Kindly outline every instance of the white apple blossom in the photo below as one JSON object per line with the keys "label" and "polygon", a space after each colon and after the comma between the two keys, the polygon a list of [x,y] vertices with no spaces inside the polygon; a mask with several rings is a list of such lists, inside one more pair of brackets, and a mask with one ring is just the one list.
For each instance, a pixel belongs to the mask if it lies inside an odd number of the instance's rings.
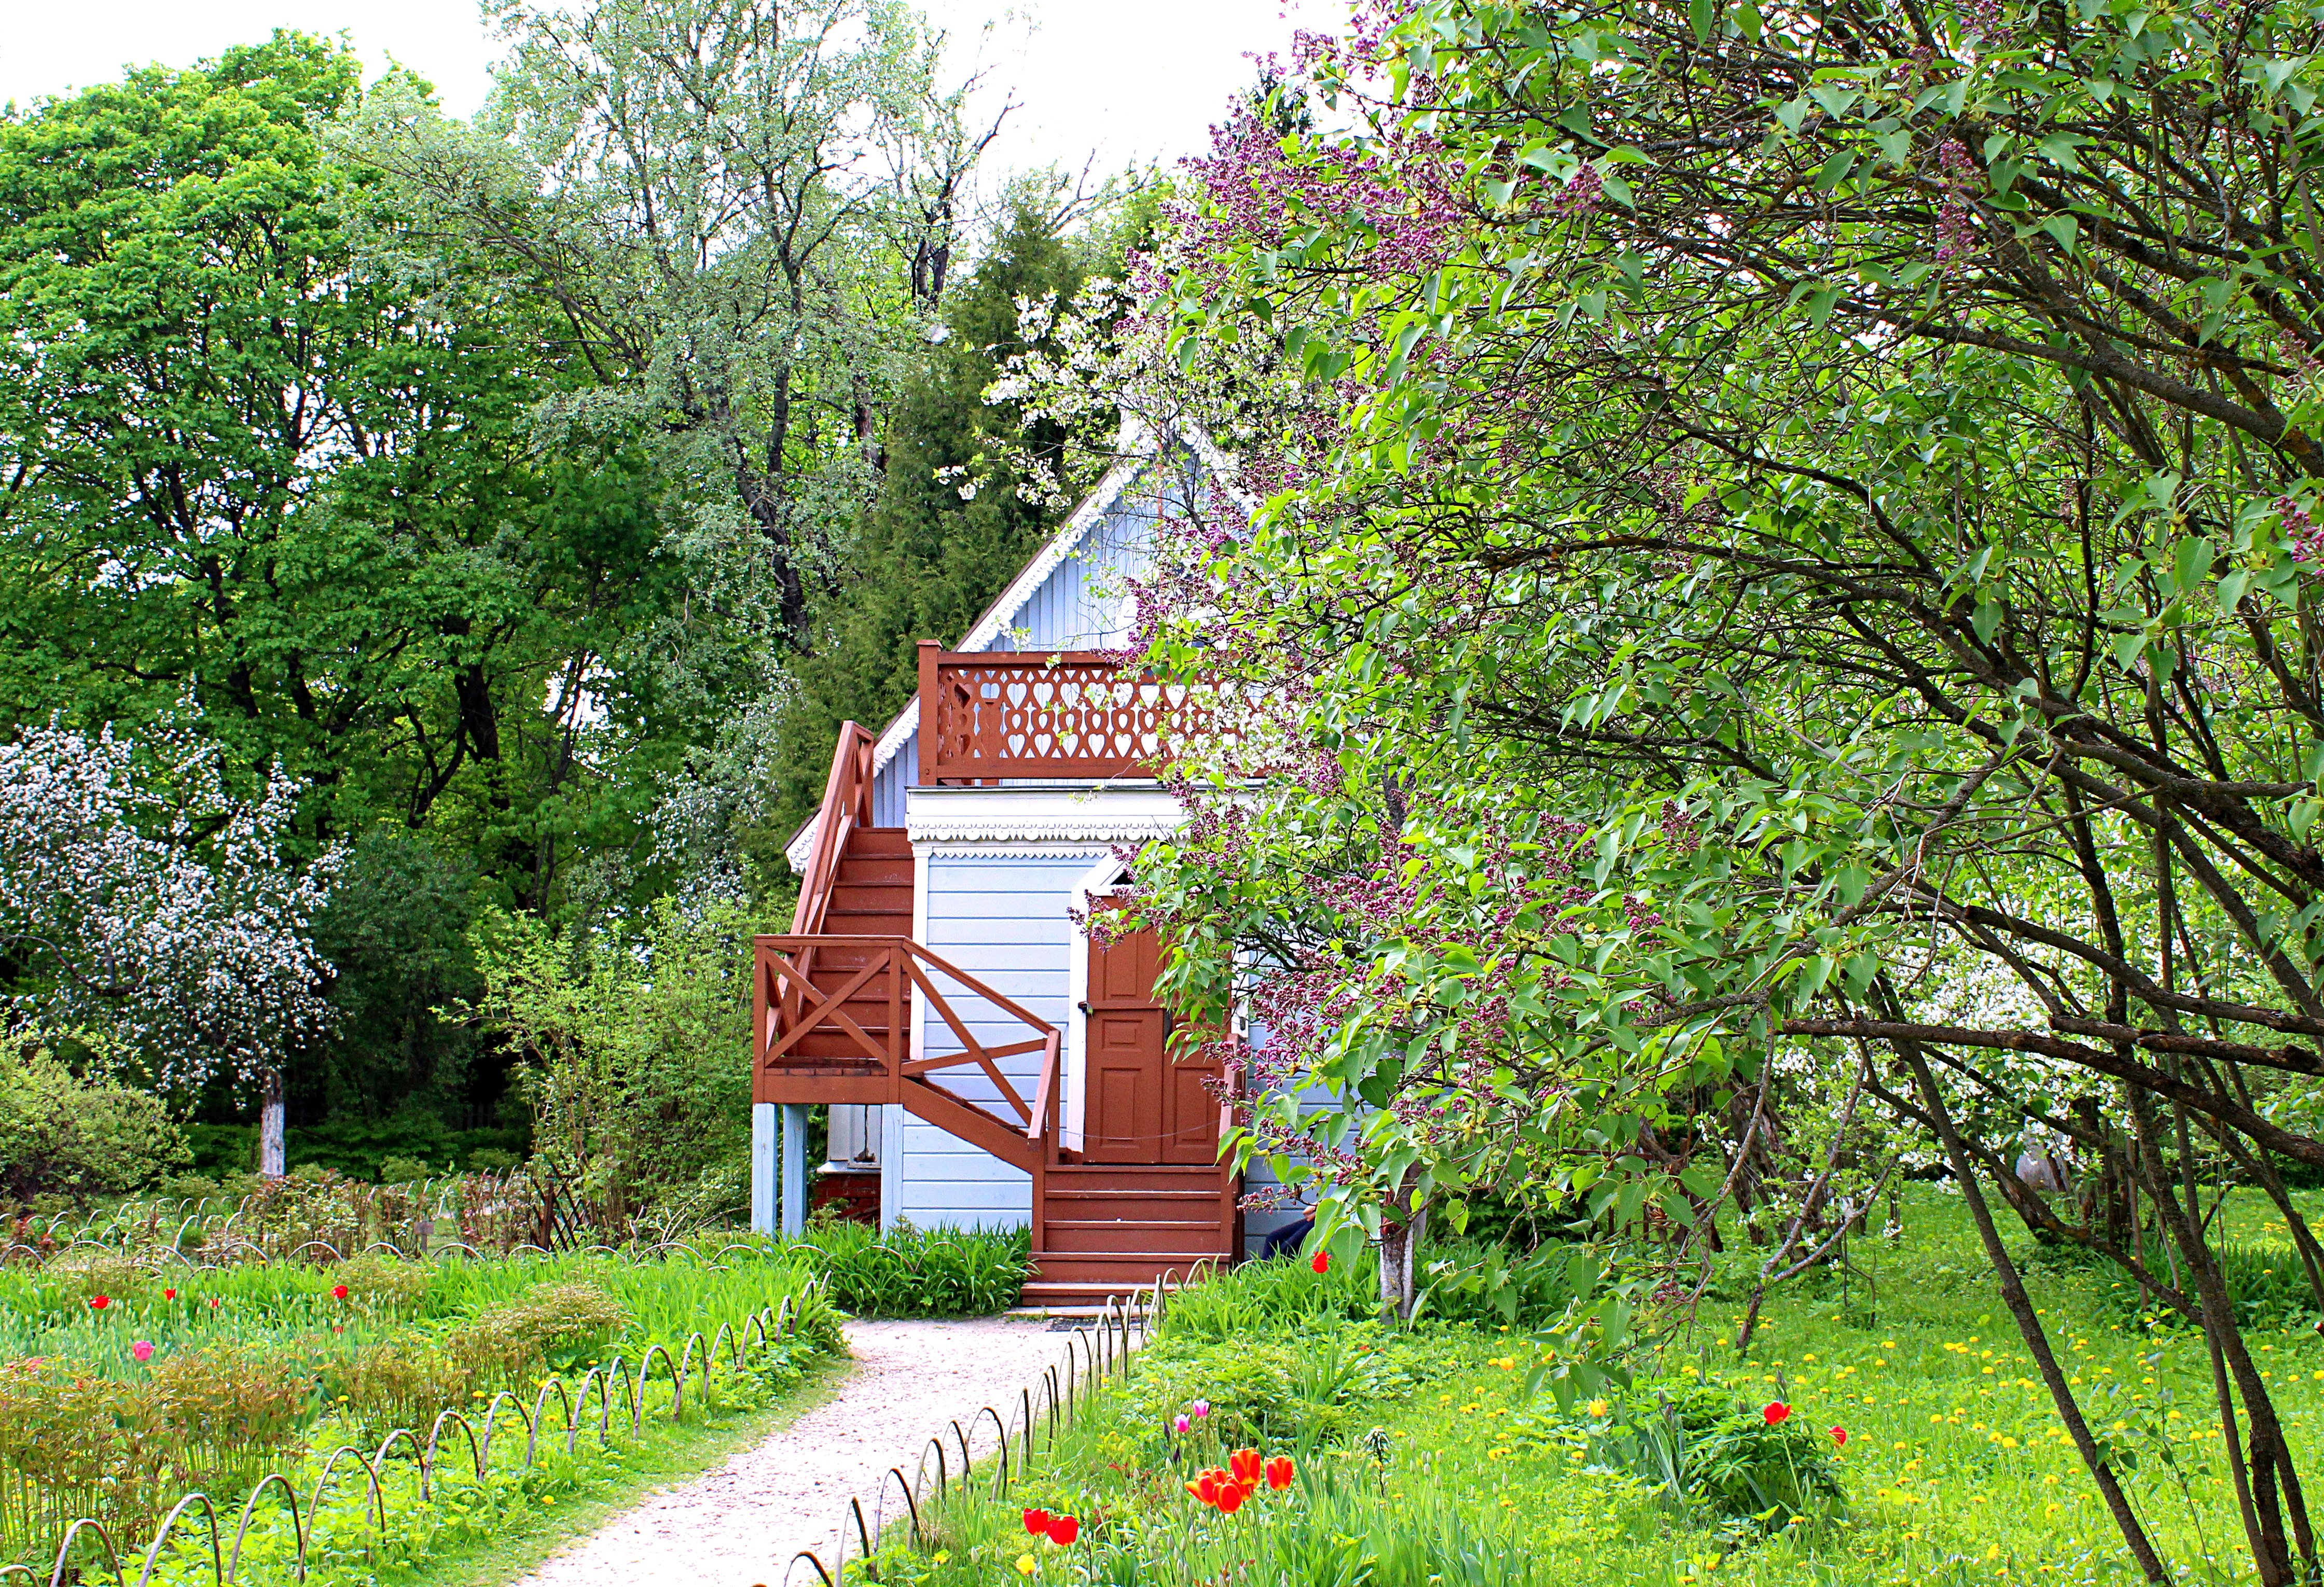
{"label": "white apple blossom", "polygon": [[281,1173],[280,1066],[288,1048],[327,1033],[335,1013],[324,992],[331,971],[312,947],[312,926],[339,860],[336,851],[302,868],[282,853],[300,789],[292,780],[272,774],[256,799],[236,799],[226,790],[216,749],[177,734],[155,733],[140,747],[106,729],[94,736],[55,724],[27,729],[0,749],[0,946],[20,967],[15,1022],[49,1029],[101,1029],[143,1060],[162,1089],[186,1092],[221,1074],[263,1089],[262,1169]]}

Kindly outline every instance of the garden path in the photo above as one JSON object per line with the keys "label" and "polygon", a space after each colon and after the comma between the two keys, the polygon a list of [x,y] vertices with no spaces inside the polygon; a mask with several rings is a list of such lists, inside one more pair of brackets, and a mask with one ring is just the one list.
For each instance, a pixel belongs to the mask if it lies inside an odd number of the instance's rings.
{"label": "garden path", "polygon": [[[801,1548],[834,1562],[848,1499],[861,1496],[867,1513],[889,1467],[900,1465],[908,1476],[927,1440],[936,1434],[990,1403],[1002,1410],[1053,1361],[1062,1361],[1069,1334],[1051,1333],[1037,1319],[986,1318],[941,1321],[851,1321],[844,1328],[855,1362],[832,1398],[699,1479],[657,1493],[587,1536],[567,1543],[513,1585],[525,1587],[781,1587],[788,1564]],[[985,1417],[982,1439],[971,1443],[980,1462],[994,1444],[992,1423]],[[813,1571],[802,1564],[798,1580],[814,1582]]]}

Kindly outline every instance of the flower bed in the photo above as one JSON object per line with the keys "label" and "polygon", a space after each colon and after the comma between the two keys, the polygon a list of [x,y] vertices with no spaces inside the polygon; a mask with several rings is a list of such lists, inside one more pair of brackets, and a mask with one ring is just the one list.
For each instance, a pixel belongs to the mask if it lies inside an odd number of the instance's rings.
{"label": "flower bed", "polygon": [[355,1508],[376,1517],[394,1488],[429,1498],[443,1438],[454,1438],[478,1490],[490,1489],[493,1440],[517,1437],[530,1472],[547,1426],[564,1458],[582,1459],[581,1427],[628,1430],[715,1393],[731,1405],[762,1401],[797,1379],[806,1359],[837,1343],[835,1317],[800,1253],[745,1248],[717,1262],[684,1253],[639,1262],[604,1254],[418,1264],[379,1256],[322,1267],[155,1268],[111,1250],[76,1251],[45,1266],[0,1270],[0,1559],[47,1560],[72,1522],[93,1518],[119,1547],[140,1546],[181,1495],[197,1490],[234,1504],[271,1472],[304,1471],[353,1451]]}

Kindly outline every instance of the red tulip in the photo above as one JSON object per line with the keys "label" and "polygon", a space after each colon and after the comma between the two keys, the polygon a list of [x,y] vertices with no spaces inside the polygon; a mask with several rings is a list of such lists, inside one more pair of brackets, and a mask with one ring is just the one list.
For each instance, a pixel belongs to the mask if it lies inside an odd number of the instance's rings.
{"label": "red tulip", "polygon": [[165,1300],[173,1301],[178,1297],[178,1290],[173,1287],[165,1288],[164,1295]]}
{"label": "red tulip", "polygon": [[214,1296],[209,1298],[208,1303],[209,1306],[213,1309],[217,1309],[221,1304],[220,1297]]}
{"label": "red tulip", "polygon": [[1069,1514],[1050,1518],[1047,1527],[1047,1536],[1052,1543],[1059,1546],[1069,1546],[1077,1539],[1079,1526],[1078,1519]]}
{"label": "red tulip", "polygon": [[1771,1402],[1763,1408],[1764,1422],[1770,1426],[1777,1426],[1785,1420],[1791,1413],[1791,1407],[1782,1402]]}
{"label": "red tulip", "polygon": [[1038,1535],[1047,1532],[1052,1519],[1047,1511],[1039,1509],[1028,1509],[1023,1511],[1023,1524],[1028,1535]]}
{"label": "red tulip", "polygon": [[343,1283],[334,1287],[330,1293],[335,1299],[344,1301],[348,1298],[350,1291],[347,1286]]}
{"label": "red tulip", "polygon": [[1265,1464],[1265,1475],[1269,1489],[1278,1490],[1286,1488],[1293,1482],[1295,1475],[1295,1463],[1291,1456],[1279,1455],[1267,1461]]}
{"label": "red tulip", "polygon": [[1224,1515],[1232,1515],[1242,1505],[1248,1490],[1239,1484],[1231,1482],[1222,1485],[1214,1502],[1217,1509]]}
{"label": "red tulip", "polygon": [[1314,1272],[1320,1275],[1328,1272],[1330,1259],[1328,1251],[1319,1250],[1311,1259],[1310,1265]]}
{"label": "red tulip", "polygon": [[1843,1447],[1849,1440],[1849,1435],[1843,1426],[1834,1426],[1829,1430],[1836,1447]]}
{"label": "red tulip", "polygon": [[100,1294],[90,1298],[88,1303],[92,1309],[101,1312],[111,1305],[111,1296]]}
{"label": "red tulip", "polygon": [[1217,1469],[1206,1469],[1199,1472],[1196,1479],[1186,1483],[1187,1490],[1205,1506],[1215,1506],[1222,1486],[1226,1479],[1226,1472]]}
{"label": "red tulip", "polygon": [[1245,1448],[1232,1453],[1230,1458],[1230,1470],[1233,1480],[1240,1485],[1255,1486],[1261,1475],[1262,1465],[1260,1452],[1253,1448]]}

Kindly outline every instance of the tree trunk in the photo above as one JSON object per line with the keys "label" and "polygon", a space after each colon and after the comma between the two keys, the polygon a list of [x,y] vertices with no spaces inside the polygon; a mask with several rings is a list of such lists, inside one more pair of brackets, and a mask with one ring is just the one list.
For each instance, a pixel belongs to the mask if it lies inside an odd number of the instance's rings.
{"label": "tree trunk", "polygon": [[1383,1319],[1409,1320],[1416,1301],[1415,1280],[1417,1251],[1425,1237],[1428,1208],[1425,1202],[1400,1223],[1382,1222],[1379,1247],[1380,1315]]}
{"label": "tree trunk", "polygon": [[279,1067],[269,1066],[262,1074],[262,1102],[259,1139],[259,1171],[262,1176],[280,1177],[285,1171],[284,1108],[282,1075]]}

